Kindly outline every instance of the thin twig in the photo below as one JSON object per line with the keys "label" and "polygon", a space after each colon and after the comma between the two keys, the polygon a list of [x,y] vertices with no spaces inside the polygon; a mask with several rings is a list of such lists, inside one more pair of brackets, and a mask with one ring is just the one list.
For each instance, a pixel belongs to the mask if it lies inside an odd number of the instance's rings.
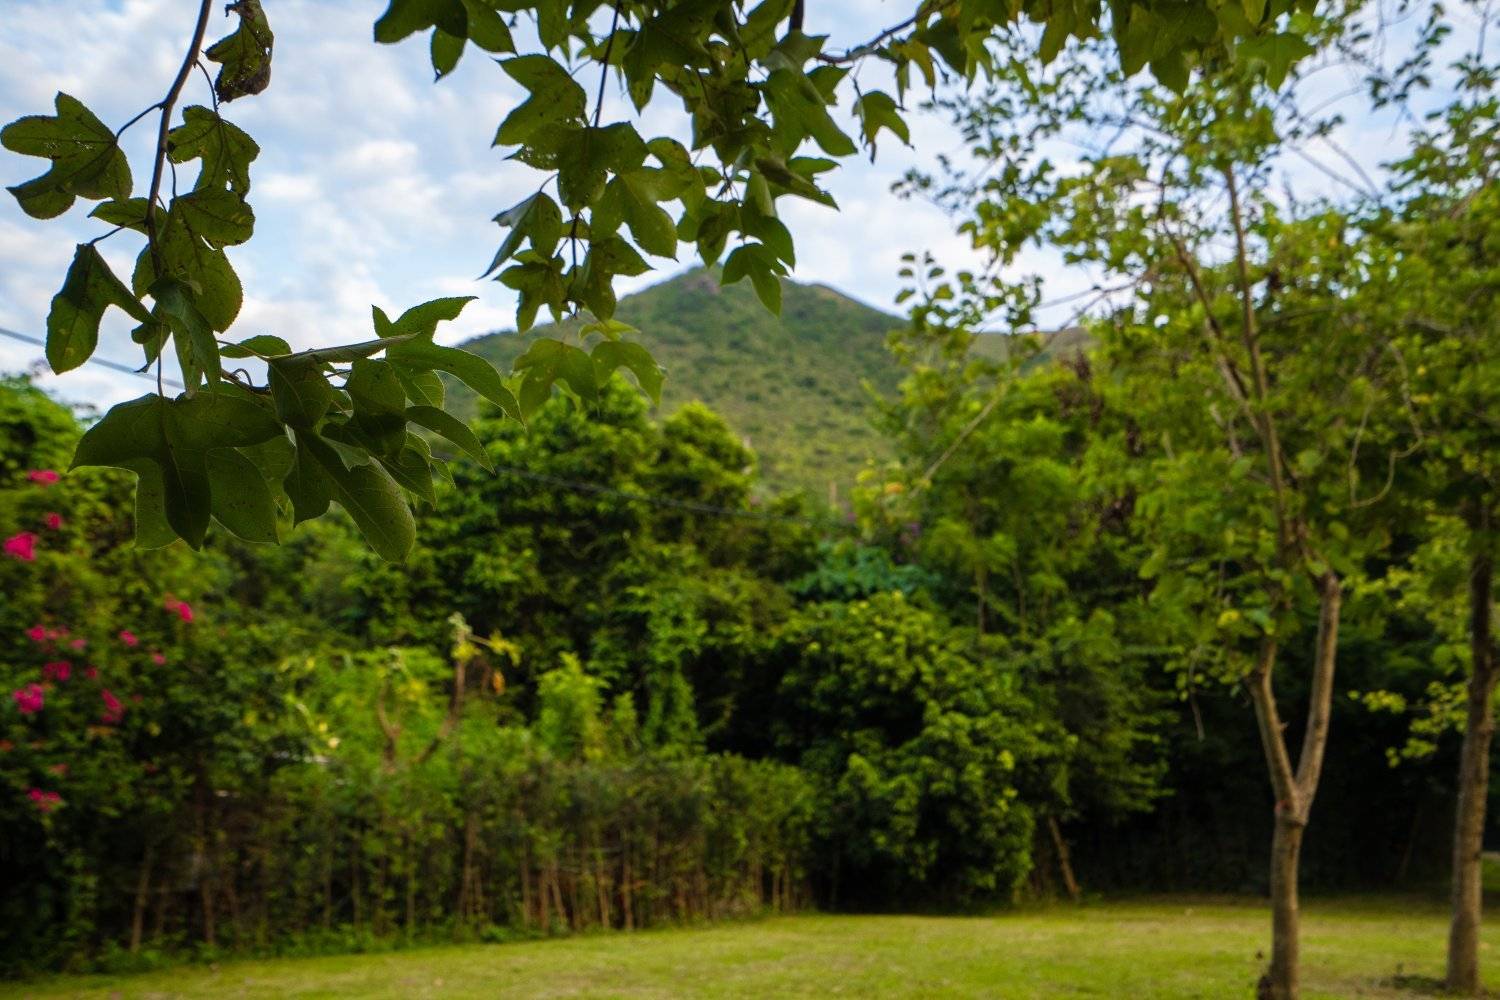
{"label": "thin twig", "polygon": [[155,207],[159,197],[164,165],[167,161],[168,139],[173,109],[190,74],[199,57],[213,0],[202,0],[194,34],[187,54],[167,94],[159,104],[161,114],[151,182],[147,199],[145,219],[149,246],[156,278],[160,278],[163,274],[155,216]]}

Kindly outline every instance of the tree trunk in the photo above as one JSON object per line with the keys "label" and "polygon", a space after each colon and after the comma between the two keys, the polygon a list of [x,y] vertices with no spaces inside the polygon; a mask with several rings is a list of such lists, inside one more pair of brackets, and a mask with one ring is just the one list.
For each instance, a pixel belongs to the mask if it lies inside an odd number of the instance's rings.
{"label": "tree trunk", "polygon": [[1490,749],[1494,730],[1492,702],[1496,678],[1491,636],[1492,564],[1488,550],[1487,511],[1470,518],[1477,548],[1470,565],[1470,632],[1472,667],[1468,688],[1466,726],[1460,761],[1452,860],[1452,911],[1445,985],[1449,991],[1471,995],[1480,992],[1479,944],[1482,904],[1482,854],[1488,787]]}
{"label": "tree trunk", "polygon": [[1049,814],[1047,821],[1061,876],[1066,890],[1071,900],[1076,903],[1081,900],[1081,890],[1072,868],[1069,849],[1061,831],[1060,826],[1055,816]]}
{"label": "tree trunk", "polygon": [[145,916],[149,900],[150,880],[153,857],[153,846],[149,842],[145,849],[135,899],[131,925],[130,953],[135,955],[139,951],[143,937]]}
{"label": "tree trunk", "polygon": [[1300,993],[1298,964],[1300,924],[1298,896],[1298,868],[1301,843],[1319,783],[1330,723],[1342,595],[1341,581],[1331,572],[1318,576],[1319,620],[1302,748],[1294,771],[1271,681],[1279,649],[1273,636],[1265,637],[1258,662],[1248,681],[1275,799],[1270,884],[1273,922],[1272,959],[1268,972],[1261,979],[1257,992],[1258,1000],[1298,1000]]}
{"label": "tree trunk", "polygon": [[1259,989],[1259,1000],[1296,1000],[1299,994],[1300,911],[1298,893],[1298,865],[1304,826],[1297,818],[1283,812],[1277,816],[1273,835],[1270,879],[1273,925],[1271,966]]}

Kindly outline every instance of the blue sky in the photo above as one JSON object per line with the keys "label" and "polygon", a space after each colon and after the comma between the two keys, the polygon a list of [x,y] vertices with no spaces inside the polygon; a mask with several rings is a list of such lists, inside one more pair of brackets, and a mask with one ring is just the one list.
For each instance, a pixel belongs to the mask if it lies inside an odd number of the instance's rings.
{"label": "blue sky", "polygon": [[[371,24],[384,5],[374,0],[264,0],[277,37],[272,85],[263,94],[226,105],[225,114],[259,140],[263,152],[252,168],[256,237],[230,254],[248,292],[233,338],[273,332],[300,347],[367,338],[371,304],[397,310],[438,295],[472,294],[480,297],[440,338],[450,342],[513,325],[514,295],[496,282],[475,280],[502,237],[491,216],[533,192],[536,180],[489,145],[495,127],[522,94],[490,59],[471,47],[452,76],[434,85],[424,40],[383,47],[371,42]],[[180,0],[0,0],[0,123],[28,113],[50,113],[54,91],[70,92],[112,125],[121,123],[159,98],[177,68],[196,5]],[[853,157],[826,181],[842,208],[840,212],[786,198],[785,218],[798,243],[797,280],[822,282],[892,312],[901,253],[929,250],[950,266],[976,259],[936,207],[895,197],[889,187],[908,167],[963,153],[963,144],[945,120],[915,113],[911,149],[886,140],[875,163]],[[8,195],[0,200],[0,326],[38,336],[77,241],[100,235],[82,202],[60,221],[40,222],[25,217]],[[808,31],[829,34],[835,47],[861,41],[909,13],[898,0],[819,0],[809,5]],[[43,383],[66,398],[102,406],[140,394],[139,379],[90,366]],[[1400,149],[1400,125],[1355,114],[1339,138],[1372,168]],[[111,310],[99,354],[130,363],[139,357],[122,314]],[[139,194],[147,184],[153,127],[149,118],[126,134]],[[658,99],[645,112],[642,134],[680,134],[684,123],[671,104]],[[128,274],[140,240],[125,232],[100,245],[118,274]],[[1048,272],[1048,295],[1062,295],[1087,285],[1039,256],[1021,264]],[[40,173],[38,160],[0,152],[0,183],[13,184]],[[0,372],[35,366],[41,351],[0,338]],[[694,264],[685,245],[681,262],[657,261],[657,272],[621,283],[623,293]],[[1335,67],[1308,82],[1332,95],[1348,89],[1352,76]],[[607,91],[605,120],[627,116],[629,107],[613,84]],[[1303,163],[1303,193],[1317,193],[1332,183]],[[207,83],[195,74],[184,102],[207,103]],[[861,68],[863,87],[887,86],[878,64]],[[221,34],[229,22],[214,18],[209,37]]]}

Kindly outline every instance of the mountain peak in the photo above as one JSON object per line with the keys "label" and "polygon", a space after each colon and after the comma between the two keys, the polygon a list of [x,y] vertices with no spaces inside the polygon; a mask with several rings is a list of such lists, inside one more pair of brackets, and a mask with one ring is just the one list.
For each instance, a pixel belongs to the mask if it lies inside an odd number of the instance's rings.
{"label": "mountain peak", "polygon": [[[825,285],[783,280],[783,307],[779,318],[764,309],[747,281],[721,288],[713,271],[697,266],[620,299],[615,317],[641,331],[637,337],[667,371],[661,409],[667,413],[698,399],[718,411],[759,456],[763,478],[773,489],[807,488],[822,496],[831,481],[845,492],[867,459],[887,455],[888,445],[873,428],[865,380],[880,392],[892,392],[903,374],[885,348],[886,335],[903,322]],[[538,327],[522,335],[507,331],[473,339],[463,346],[506,370],[534,339],[576,329],[576,322]],[[452,400],[460,408],[472,406],[472,398],[456,391]]]}

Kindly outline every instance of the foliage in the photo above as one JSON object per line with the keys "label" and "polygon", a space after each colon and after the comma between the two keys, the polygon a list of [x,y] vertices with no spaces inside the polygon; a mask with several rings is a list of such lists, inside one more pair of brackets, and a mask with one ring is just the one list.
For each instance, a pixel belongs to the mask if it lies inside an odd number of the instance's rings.
{"label": "foliage", "polygon": [[[815,498],[827,497],[830,481],[846,496],[867,456],[885,457],[889,444],[870,424],[866,383],[882,394],[894,390],[901,373],[883,347],[885,336],[902,322],[828,289],[785,280],[780,316],[767,312],[744,284],[719,286],[711,272],[695,269],[621,299],[615,318],[639,329],[636,338],[666,371],[659,412],[666,414],[696,399],[713,408],[753,449],[761,482],[778,492],[803,487]],[[524,334],[498,333],[469,342],[465,347],[505,370],[538,337],[571,337],[584,323],[576,319],[557,326],[541,324]],[[474,413],[474,397],[461,386],[451,386],[447,405],[462,418]]]}
{"label": "foliage", "polygon": [[[81,443],[73,464],[125,467],[139,476],[137,529],[147,545],[178,538],[199,547],[212,519],[248,541],[276,541],[281,519],[308,520],[338,502],[384,559],[404,559],[414,539],[408,497],[432,502],[435,460],[409,423],[447,433],[434,371],[450,373],[521,420],[560,384],[587,402],[616,368],[627,367],[653,396],[661,374],[644,349],[620,342],[613,280],[649,270],[642,253],[675,258],[681,240],[695,244],[704,264],[722,263],[726,283],[747,278],[772,312],[782,307],[781,277],[796,261],[792,237],[777,216],[777,201],[789,197],[835,204],[817,179],[835,160],[859,150],[829,115],[852,68],[873,57],[894,67],[897,95],[854,87],[862,141],[873,157],[881,130],[909,139],[899,108],[915,73],[931,88],[948,71],[971,81],[1006,63],[1002,42],[1024,20],[1045,25],[1037,46],[1044,64],[1070,39],[1112,35],[1127,74],[1149,64],[1156,77],[1180,91],[1193,65],[1229,58],[1260,67],[1277,87],[1293,62],[1309,53],[1307,5],[1280,0],[1244,8],[1198,1],[1136,4],[1128,11],[923,0],[910,17],[845,53],[825,51],[825,37],[803,33],[803,6],[792,0],[768,0],[751,10],[720,0],[574,4],[545,0],[504,12],[527,15],[536,34],[519,45],[493,0],[392,0],[373,28],[376,42],[393,43],[430,30],[431,60],[438,79],[452,71],[469,43],[491,54],[528,96],[501,121],[493,142],[545,176],[538,189],[495,216],[507,234],[486,272],[519,293],[518,328],[528,329],[545,306],[557,320],[588,310],[598,342],[590,351],[558,339],[539,340],[515,361],[511,382],[469,354],[433,343],[435,323],[458,314],[462,298],[423,303],[393,321],[376,307],[374,341],[293,353],[276,335],[224,342],[243,301],[243,286],[225,251],[254,235],[250,168],[261,152],[254,139],[223,115],[223,104],[262,92],[270,82],[275,33],[259,0],[231,3],[234,31],[204,48],[212,0],[202,0],[184,59],[162,98],[113,131],[74,96],[58,93],[55,115],[27,115],[0,130],[5,149],[48,161],[45,173],[9,189],[27,214],[46,220],[68,212],[78,198],[100,202],[90,214],[114,229],[80,246],[48,316],[48,361],[60,374],[92,356],[104,312],[117,307],[138,324],[132,336],[159,371],[169,341],[188,387],[182,398],[157,393],[113,408]],[[643,137],[629,118],[604,122],[604,95],[611,71],[618,72],[638,119],[659,86],[679,100],[691,127],[691,150],[670,136]],[[156,111],[158,130],[145,196],[138,195],[120,135]],[[95,244],[123,230],[147,240],[128,283],[112,272]],[[206,105],[177,108],[201,55],[220,66]],[[224,365],[224,358],[262,361],[266,382]],[[178,190],[177,166],[198,163],[191,189]],[[575,77],[599,66],[596,98]],[[168,200],[161,185],[169,164],[173,180]]]}

